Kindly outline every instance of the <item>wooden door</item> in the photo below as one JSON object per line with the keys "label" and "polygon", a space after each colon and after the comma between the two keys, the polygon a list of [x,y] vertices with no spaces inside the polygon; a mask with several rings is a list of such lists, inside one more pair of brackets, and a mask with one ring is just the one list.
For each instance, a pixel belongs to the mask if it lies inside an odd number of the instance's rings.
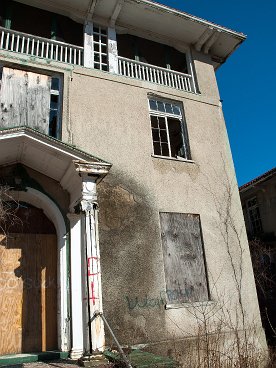
{"label": "wooden door", "polygon": [[26,234],[14,233],[7,236],[0,235],[0,355],[18,353],[52,350],[57,349],[57,249],[56,235],[52,234]]}

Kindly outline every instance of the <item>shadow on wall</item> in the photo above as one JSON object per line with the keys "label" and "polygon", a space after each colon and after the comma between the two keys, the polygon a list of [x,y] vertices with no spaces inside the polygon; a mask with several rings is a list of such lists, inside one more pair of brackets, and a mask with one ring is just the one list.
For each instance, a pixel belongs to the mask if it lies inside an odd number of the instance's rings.
{"label": "shadow on wall", "polygon": [[[99,203],[100,207],[99,216],[101,260],[102,270],[104,312],[120,342],[129,344],[148,341],[154,338],[154,330],[159,328],[164,322],[164,307],[157,310],[147,309],[156,315],[153,319],[150,315],[142,316],[142,310],[139,311],[139,316],[133,316],[126,296],[139,295],[151,295],[156,293],[156,280],[164,280],[163,269],[157,268],[157,260],[162,252],[159,228],[159,222],[158,212],[153,210],[149,202],[149,197],[142,187],[130,180],[126,181],[121,175],[119,182],[111,174],[99,185]],[[152,336],[149,336],[149,329],[145,327],[149,322],[151,326]],[[165,289],[163,283],[159,289]]]}

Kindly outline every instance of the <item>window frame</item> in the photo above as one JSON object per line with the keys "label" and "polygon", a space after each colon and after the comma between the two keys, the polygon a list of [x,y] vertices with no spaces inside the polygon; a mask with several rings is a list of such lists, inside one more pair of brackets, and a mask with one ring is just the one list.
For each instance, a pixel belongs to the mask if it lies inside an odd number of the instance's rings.
{"label": "window frame", "polygon": [[[193,162],[191,156],[191,152],[190,148],[187,128],[183,110],[183,106],[181,102],[178,102],[160,97],[152,95],[148,95],[148,105],[151,128],[152,155],[154,157],[172,160]],[[154,143],[159,141],[154,141],[153,134],[152,122],[151,117],[154,116],[158,118],[162,117],[165,119],[165,123],[167,139],[169,154],[169,156],[165,155],[159,155],[154,153]],[[177,155],[172,157],[171,150],[171,141],[169,129],[169,125],[168,118],[174,119],[179,121],[181,132],[182,144],[183,152],[183,157]],[[167,104],[171,105],[172,109],[174,107],[178,108],[179,114],[162,111],[155,110],[151,108],[150,101],[154,100],[156,103],[160,102],[164,104],[164,106]],[[161,139],[159,142],[162,143]]]}
{"label": "window frame", "polygon": [[[11,65],[8,63],[0,62],[0,92],[1,94],[2,82],[2,74],[3,68],[7,67],[10,68],[23,71],[30,72],[43,75],[46,75],[51,78],[50,94],[49,107],[49,119],[48,136],[55,138],[60,140],[62,135],[62,125],[63,103],[63,90],[64,76],[61,74],[53,72],[52,73],[47,70],[44,70],[27,67],[28,68],[21,67],[18,65]],[[56,135],[50,135],[50,123],[51,111],[57,110],[57,120]],[[58,96],[59,101],[56,109],[51,108],[51,100],[52,96]],[[59,89],[52,89],[52,80],[55,78],[59,80]]]}
{"label": "window frame", "polygon": [[[253,234],[251,235],[258,235],[263,233],[263,228],[262,219],[261,215],[260,208],[257,196],[250,197],[252,198],[247,199],[246,203],[247,215],[249,223],[251,233]],[[258,217],[253,221],[251,217],[251,213],[254,211],[255,214],[258,213]],[[260,226],[259,225],[260,230],[258,231],[257,232],[253,223],[256,224],[258,222]],[[255,204],[251,205],[249,203],[253,201],[255,201]]]}

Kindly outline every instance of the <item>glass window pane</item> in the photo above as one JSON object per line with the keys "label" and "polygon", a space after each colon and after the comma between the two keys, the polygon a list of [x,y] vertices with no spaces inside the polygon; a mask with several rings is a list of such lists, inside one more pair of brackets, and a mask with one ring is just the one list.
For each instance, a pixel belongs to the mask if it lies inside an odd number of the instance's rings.
{"label": "glass window pane", "polygon": [[154,154],[157,155],[161,155],[161,150],[159,142],[155,142],[153,143],[154,149]]}
{"label": "glass window pane", "polygon": [[53,137],[56,137],[57,135],[57,123],[58,121],[57,112],[56,110],[52,110],[50,111],[49,126],[49,135]]}
{"label": "glass window pane", "polygon": [[160,141],[159,134],[159,129],[152,129],[152,133],[153,141],[158,141],[158,142]]}
{"label": "glass window pane", "polygon": [[160,117],[158,118],[159,124],[159,128],[162,129],[166,129],[165,118],[164,117]]}
{"label": "glass window pane", "polygon": [[149,100],[150,108],[152,110],[157,110],[157,105],[155,100]]}
{"label": "glass window pane", "polygon": [[59,97],[58,95],[51,95],[50,108],[53,109],[58,109]]}
{"label": "glass window pane", "polygon": [[166,112],[172,114],[173,114],[173,109],[171,104],[167,103],[165,105]]}
{"label": "glass window pane", "polygon": [[95,42],[99,42],[99,35],[95,34],[93,34],[93,39]]}
{"label": "glass window pane", "polygon": [[182,133],[181,124],[180,120],[173,118],[168,118],[168,125],[169,135],[171,150],[171,156],[174,157],[181,156],[179,157],[184,157],[184,151]]}
{"label": "glass window pane", "polygon": [[59,78],[53,77],[51,81],[51,89],[54,90],[59,90]]}
{"label": "glass window pane", "polygon": [[177,115],[181,115],[180,107],[176,106],[177,105],[172,105],[173,111],[174,114]]}
{"label": "glass window pane", "polygon": [[93,28],[93,32],[95,32],[99,33],[100,32],[98,27],[94,26]]}
{"label": "glass window pane", "polygon": [[169,151],[168,144],[166,143],[161,143],[162,152],[162,156],[169,156]]}
{"label": "glass window pane", "polygon": [[159,101],[157,101],[157,105],[158,111],[163,112],[165,112],[165,107],[163,102]]}
{"label": "glass window pane", "polygon": [[160,130],[160,137],[162,142],[168,142],[167,135],[167,131],[165,130]]}
{"label": "glass window pane", "polygon": [[158,120],[156,116],[151,116],[151,124],[152,128],[158,128]]}

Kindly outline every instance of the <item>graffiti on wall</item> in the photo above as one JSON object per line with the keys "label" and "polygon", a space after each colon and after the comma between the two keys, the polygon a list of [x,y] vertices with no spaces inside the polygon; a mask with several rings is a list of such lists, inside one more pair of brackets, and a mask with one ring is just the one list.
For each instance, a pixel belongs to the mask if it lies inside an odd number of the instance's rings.
{"label": "graffiti on wall", "polygon": [[132,297],[128,296],[125,297],[128,308],[130,311],[136,309],[144,309],[159,308],[163,307],[167,304],[174,303],[178,303],[180,304],[188,301],[193,291],[193,286],[184,289],[180,289],[180,288],[172,290],[167,289],[159,292],[158,296],[147,296],[149,295],[141,296],[136,296]]}

